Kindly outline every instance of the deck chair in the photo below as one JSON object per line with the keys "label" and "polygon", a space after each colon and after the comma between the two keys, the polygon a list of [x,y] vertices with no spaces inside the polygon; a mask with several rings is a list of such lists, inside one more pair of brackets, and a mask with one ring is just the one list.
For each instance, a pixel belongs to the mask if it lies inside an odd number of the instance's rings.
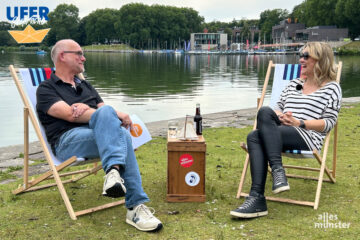
{"label": "deck chair", "polygon": [[[320,195],[323,181],[334,183],[336,182],[336,169],[337,147],[337,122],[334,129],[330,132],[326,136],[322,150],[322,154],[316,150],[310,151],[306,151],[292,150],[282,154],[283,156],[293,158],[315,158],[320,165],[320,168],[313,168],[302,166],[284,165],[285,168],[289,168],[307,171],[315,171],[319,172],[319,176],[317,177],[294,175],[296,174],[286,174],[287,177],[294,178],[309,179],[318,181],[314,202],[298,200],[287,198],[281,198],[269,196],[265,197],[268,200],[289,203],[313,207],[316,211],[319,205]],[[270,107],[274,106],[279,98],[282,91],[290,81],[287,81],[296,78],[300,76],[301,66],[298,64],[274,64],[271,60],[269,63],[261,96],[258,100],[258,109],[260,109],[263,105],[265,94],[273,68],[275,68],[274,75],[271,98],[270,101]],[[247,196],[249,195],[241,191],[244,184],[249,163],[249,153],[246,157],[236,197],[239,198],[242,196]],[[328,169],[326,162],[330,141],[330,135],[332,131],[334,133],[333,140],[333,146],[332,169]],[[337,65],[337,75],[336,80],[339,84],[341,74],[342,62]],[[241,148],[247,152],[247,147],[245,143],[241,143]],[[256,118],[252,129],[256,130]],[[324,179],[324,173],[327,175],[328,179]]]}
{"label": "deck chair", "polygon": [[[12,194],[17,194],[47,188],[53,186],[57,186],[71,219],[76,220],[78,216],[84,215],[90,213],[119,205],[124,203],[125,199],[99,206],[75,212],[64,187],[65,183],[75,182],[88,176],[96,173],[103,168],[95,162],[93,167],[81,170],[60,174],[59,172],[68,166],[80,163],[87,163],[84,158],[71,157],[71,158],[63,162],[58,160],[53,153],[47,140],[44,129],[38,120],[35,109],[36,109],[36,89],[41,82],[50,78],[50,75],[53,69],[49,68],[31,68],[15,69],[13,65],[9,65],[9,69],[24,104],[24,172],[23,185],[14,190]],[[50,167],[50,170],[33,180],[29,181],[29,126],[28,121],[29,117],[42,147],[46,159]],[[38,186],[35,186],[46,180],[55,180],[55,182]],[[18,73],[20,73],[25,88],[24,89],[18,77]],[[67,177],[72,175],[72,179],[62,180],[61,177]],[[80,73],[79,78],[84,79],[83,75]]]}

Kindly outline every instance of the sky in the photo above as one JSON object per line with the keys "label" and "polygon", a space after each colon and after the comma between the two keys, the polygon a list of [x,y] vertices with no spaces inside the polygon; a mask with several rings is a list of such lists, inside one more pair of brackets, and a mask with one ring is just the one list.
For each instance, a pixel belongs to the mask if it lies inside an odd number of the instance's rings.
{"label": "sky", "polygon": [[92,0],[14,0],[0,0],[0,21],[6,21],[6,7],[11,6],[13,11],[15,6],[47,6],[51,11],[59,4],[64,3],[76,5],[79,9],[79,15],[81,18],[100,8],[113,8],[117,9],[126,4],[134,2],[143,3],[147,5],[157,4],[174,6],[179,7],[189,7],[199,12],[199,15],[204,17],[206,22],[210,22],[214,20],[226,22],[230,22],[234,19],[238,20],[243,19],[260,19],[260,13],[268,9],[272,10],[277,8],[286,9],[291,12],[295,6],[303,2],[305,0],[139,0],[102,0],[100,1]]}

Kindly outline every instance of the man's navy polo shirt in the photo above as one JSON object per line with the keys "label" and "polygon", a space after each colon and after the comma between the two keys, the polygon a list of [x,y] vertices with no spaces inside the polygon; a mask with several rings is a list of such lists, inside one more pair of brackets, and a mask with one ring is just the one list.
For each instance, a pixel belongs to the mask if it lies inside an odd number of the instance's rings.
{"label": "man's navy polo shirt", "polygon": [[85,125],[85,123],[74,123],[50,116],[47,113],[50,107],[55,103],[59,101],[65,101],[69,105],[76,103],[83,103],[92,108],[97,109],[97,105],[103,101],[96,90],[85,80],[81,80],[75,77],[76,89],[70,84],[65,82],[58,78],[53,71],[49,80],[43,81],[39,86],[36,93],[37,101],[36,109],[40,121],[45,129],[47,139],[51,145],[52,149],[55,155],[55,144],[63,133],[73,128]]}

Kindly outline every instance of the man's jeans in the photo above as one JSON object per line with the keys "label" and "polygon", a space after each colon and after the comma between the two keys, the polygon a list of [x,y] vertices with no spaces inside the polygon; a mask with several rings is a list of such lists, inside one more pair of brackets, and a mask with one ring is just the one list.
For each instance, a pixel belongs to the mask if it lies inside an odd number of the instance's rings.
{"label": "man's jeans", "polygon": [[128,131],[121,126],[122,123],[117,116],[116,112],[112,107],[105,105],[96,110],[91,117],[88,125],[75,128],[68,131],[63,134],[56,145],[56,155],[58,159],[64,161],[73,156],[85,158],[101,158],[103,168],[105,172],[113,165],[120,165],[120,175],[124,180],[127,191],[125,196],[126,200],[126,207],[130,208],[142,203],[149,201],[148,197],[142,187],[141,178],[137,162],[132,145],[132,141]]}

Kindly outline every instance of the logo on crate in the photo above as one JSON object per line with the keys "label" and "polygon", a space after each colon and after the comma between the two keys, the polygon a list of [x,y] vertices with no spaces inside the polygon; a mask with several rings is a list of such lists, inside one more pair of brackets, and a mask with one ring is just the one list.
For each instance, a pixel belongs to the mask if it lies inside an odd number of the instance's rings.
{"label": "logo on crate", "polygon": [[133,124],[133,127],[130,131],[131,135],[134,137],[140,137],[143,131],[142,127],[138,124]]}
{"label": "logo on crate", "polygon": [[191,171],[186,174],[185,179],[186,184],[192,187],[198,185],[200,181],[200,175],[199,177],[198,173]]}
{"label": "logo on crate", "polygon": [[181,166],[186,168],[191,166],[192,165],[194,161],[192,156],[189,154],[184,154],[180,156],[179,161],[179,162]]}

